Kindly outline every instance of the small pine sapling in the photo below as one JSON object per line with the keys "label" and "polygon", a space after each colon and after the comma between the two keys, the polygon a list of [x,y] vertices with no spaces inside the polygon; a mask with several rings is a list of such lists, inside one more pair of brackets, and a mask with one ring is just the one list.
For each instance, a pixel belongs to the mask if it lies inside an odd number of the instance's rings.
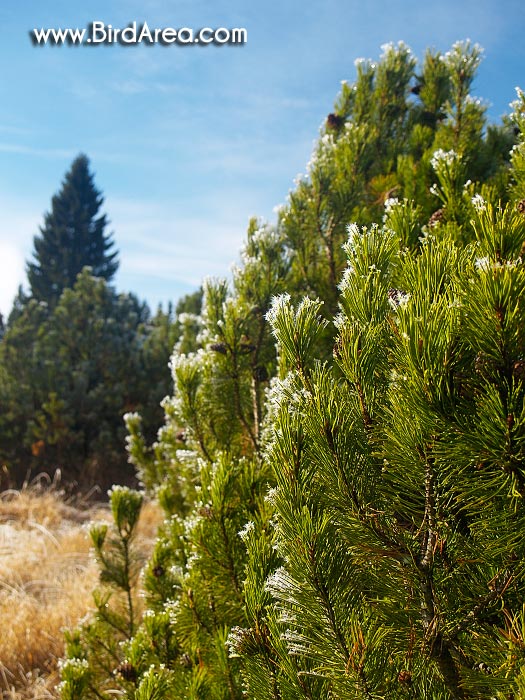
{"label": "small pine sapling", "polygon": [[137,591],[139,574],[143,562],[134,547],[134,539],[143,502],[143,495],[127,487],[115,486],[109,492],[113,522],[111,527],[104,523],[92,525],[90,534],[95,556],[99,565],[101,587],[93,593],[95,612],[75,630],[66,633],[66,658],[61,664],[62,681],[60,686],[61,700],[84,700],[109,697],[114,693],[136,684],[137,674],[134,668],[125,658],[125,643],[131,639],[139,621],[137,606]]}

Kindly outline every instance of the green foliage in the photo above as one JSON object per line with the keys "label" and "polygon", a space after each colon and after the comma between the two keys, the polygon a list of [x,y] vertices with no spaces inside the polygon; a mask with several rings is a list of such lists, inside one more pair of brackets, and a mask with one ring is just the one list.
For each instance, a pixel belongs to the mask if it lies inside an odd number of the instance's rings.
{"label": "green foliage", "polygon": [[[510,697],[518,690],[523,638],[515,626],[521,617],[525,582],[522,568],[523,470],[524,359],[525,339],[522,332],[524,269],[518,254],[525,239],[524,219],[509,206],[502,210],[479,200],[473,225],[478,244],[463,247],[453,242],[472,238],[472,231],[426,237],[419,251],[399,250],[389,230],[355,228],[347,247],[348,265],[341,287],[341,304],[333,363],[313,364],[308,372],[294,371],[276,391],[277,406],[269,455],[278,484],[270,499],[275,508],[276,544],[285,562],[266,583],[278,613],[276,634],[285,642],[285,653],[299,658],[297,676],[305,672],[323,680],[322,697]],[[295,345],[295,367],[300,366],[300,348],[320,331],[322,319],[293,327],[288,320],[294,313],[287,300],[278,299],[270,316],[284,353]],[[250,687],[253,697],[281,697],[270,692],[270,679]],[[289,697],[316,697],[310,689]]]}
{"label": "green foliage", "polygon": [[170,668],[173,693],[182,698],[242,698],[242,684],[238,661],[229,657],[225,642],[232,626],[246,627],[243,590],[246,549],[239,532],[264,508],[263,494],[270,476],[261,459],[264,394],[269,376],[275,372],[276,362],[274,346],[265,317],[273,295],[280,292],[289,263],[279,233],[251,222],[242,257],[243,266],[234,271],[232,290],[225,282],[208,280],[205,284],[199,349],[187,355],[174,354],[171,362],[176,394],[164,402],[166,418],[156,443],[149,448],[141,432],[140,418],[136,415],[127,416],[130,455],[148,489],[156,491],[170,518],[165,524],[144,579],[151,611],[129,648],[129,660],[144,674],[151,664]]}
{"label": "green foliage", "polygon": [[[282,208],[280,218],[284,235],[292,257],[292,267],[288,282],[289,292],[301,292],[324,300],[326,315],[337,313],[337,286],[346,263],[342,247],[346,239],[346,226],[354,220],[365,226],[382,219],[384,203],[405,200],[415,203],[416,210],[410,216],[403,242],[410,246],[417,244],[414,238],[420,228],[436,210],[436,202],[429,188],[443,177],[448,185],[462,188],[467,180],[492,182],[501,197],[505,197],[506,169],[514,137],[509,126],[486,128],[485,111],[481,103],[470,92],[481,57],[481,48],[468,42],[459,42],[446,54],[427,52],[420,73],[415,59],[406,44],[387,44],[378,63],[360,59],[356,63],[357,78],[353,85],[344,82],[333,114],[329,115],[308,167],[306,177],[300,176],[295,191],[290,193],[288,205]],[[447,153],[460,164],[463,172],[434,172],[432,165],[436,152]],[[447,191],[446,217],[455,221],[462,212],[456,210],[458,194]]]}
{"label": "green foliage", "polygon": [[511,104],[513,111],[511,118],[519,135],[518,141],[513,148],[511,154],[512,168],[514,175],[512,192],[515,198],[521,200],[525,199],[525,187],[523,183],[525,182],[525,94],[522,89],[517,88],[517,99]]}
{"label": "green foliage", "polygon": [[76,481],[83,488],[99,484],[102,488],[134,478],[125,455],[125,428],[121,416],[127,411],[144,408],[146,429],[149,435],[162,416],[159,404],[168,391],[169,377],[163,376],[177,331],[173,320],[160,312],[150,323],[148,308],[131,295],[118,295],[103,279],[93,277],[89,269],[84,269],[72,289],[65,289],[52,311],[43,303],[30,300],[8,328],[0,347],[0,363],[5,377],[0,388],[1,459],[9,468],[12,480],[20,483],[28,473],[53,472],[59,467],[66,482]]}
{"label": "green foliage", "polygon": [[126,487],[114,486],[109,493],[113,523],[111,527],[104,523],[91,525],[90,533],[95,555],[99,564],[101,588],[93,593],[96,610],[93,616],[86,620],[75,630],[66,633],[66,658],[60,665],[61,674],[60,695],[63,700],[83,700],[108,697],[134,686],[137,676],[133,666],[124,662],[124,643],[131,638],[135,631],[137,622],[136,599],[140,569],[143,562],[134,550],[133,541],[143,501],[143,495]]}
{"label": "green foliage", "polygon": [[177,454],[183,447],[194,451],[208,462],[224,451],[235,459],[259,451],[261,437],[260,433],[265,387],[275,367],[275,352],[265,317],[273,295],[281,289],[289,265],[280,234],[253,221],[248,232],[248,242],[242,254],[243,267],[234,270],[233,294],[224,280],[207,280],[204,285],[204,295],[199,335],[200,348],[187,354],[181,354],[183,336],[172,357],[171,368],[175,386],[175,395],[163,402],[166,417],[157,439],[151,448],[147,446],[139,417],[134,415],[127,418],[129,432],[128,449],[141,478],[148,489],[153,489],[165,478],[174,480],[174,492],[183,493],[189,490],[188,499],[192,503],[193,493],[190,486],[196,474],[186,472],[188,460],[184,459],[180,467],[173,468],[179,461]]}
{"label": "green foliage", "polygon": [[98,215],[103,202],[101,194],[94,186],[93,177],[89,170],[89,161],[85,155],[80,155],[75,160],[65,177],[61,190],[52,200],[52,209],[45,217],[44,225],[34,240],[34,261],[27,265],[28,278],[31,289],[31,296],[39,301],[46,301],[51,307],[56,304],[64,289],[73,287],[78,275],[86,265],[91,268],[95,276],[111,281],[118,267],[117,253],[112,251],[113,242],[105,231],[107,224],[106,214]]}
{"label": "green foliage", "polygon": [[79,155],[66,176],[61,190],[54,198],[40,235],[35,238],[35,261],[27,265],[31,293],[28,297],[20,287],[6,326],[0,329],[0,455],[3,482],[7,486],[17,485],[43,471],[53,474],[58,468],[67,484],[90,490],[95,484],[104,489],[117,482],[134,482],[134,474],[127,461],[125,450],[125,429],[122,417],[125,412],[141,410],[145,438],[152,441],[163,415],[160,403],[169,392],[170,380],[166,368],[175,343],[187,351],[195,349],[202,294],[200,290],[180,300],[175,314],[171,304],[165,313],[160,307],[152,319],[146,305],[131,294],[117,294],[109,284],[117,269],[116,253],[111,251],[113,244],[106,232],[107,216],[98,214],[104,200],[94,185],[87,157]]}
{"label": "green foliage", "polygon": [[[136,412],[127,416],[129,453],[147,490],[156,493],[168,516],[144,575],[148,610],[127,647],[125,662],[135,675],[126,696],[270,700],[369,698],[508,699],[523,695],[524,615],[523,530],[525,393],[524,272],[521,256],[524,242],[522,141],[508,126],[486,127],[484,108],[470,93],[481,54],[479,46],[456,43],[448,54],[428,52],[420,68],[405,44],[387,45],[379,62],[358,61],[355,85],[344,83],[333,113],[328,116],[307,171],[281,210],[276,230],[251,221],[242,266],[234,272],[233,283],[206,281],[200,318],[188,317],[188,344],[181,340],[171,359],[174,395],[163,402],[165,421],[151,446]],[[521,93],[512,118],[522,132],[523,98]]]}

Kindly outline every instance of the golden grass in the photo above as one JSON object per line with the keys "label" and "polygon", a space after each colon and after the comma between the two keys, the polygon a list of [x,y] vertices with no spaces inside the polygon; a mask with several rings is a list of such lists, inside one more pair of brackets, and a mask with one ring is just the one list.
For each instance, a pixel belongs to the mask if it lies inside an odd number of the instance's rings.
{"label": "golden grass", "polygon": [[[24,700],[56,697],[55,686],[58,680],[57,661],[64,653],[63,629],[74,627],[93,607],[91,594],[98,582],[98,568],[90,553],[88,526],[90,520],[111,520],[108,508],[102,506],[80,509],[65,503],[58,491],[26,488],[19,492],[6,492],[0,496],[0,696],[5,700]],[[137,541],[146,556],[150,550],[160,521],[159,508],[154,504],[148,502],[143,509]]]}

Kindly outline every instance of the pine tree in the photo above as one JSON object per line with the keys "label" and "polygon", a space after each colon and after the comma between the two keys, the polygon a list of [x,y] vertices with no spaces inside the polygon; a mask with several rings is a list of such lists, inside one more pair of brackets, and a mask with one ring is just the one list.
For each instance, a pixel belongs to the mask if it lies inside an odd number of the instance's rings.
{"label": "pine tree", "polygon": [[[342,246],[347,238],[346,225],[354,220],[365,226],[382,219],[385,202],[391,199],[415,201],[410,232],[406,230],[406,245],[417,243],[417,231],[434,215],[439,218],[443,214],[429,188],[437,181],[431,162],[435,151],[455,149],[460,156],[463,169],[461,185],[468,180],[492,183],[501,198],[505,200],[509,152],[515,140],[511,124],[487,127],[483,104],[470,93],[482,55],[480,47],[469,42],[457,42],[447,54],[427,52],[420,71],[410,49],[403,43],[385,45],[379,62],[356,59],[357,78],[353,84],[343,82],[331,119],[327,119],[304,176],[299,176],[295,190],[290,193],[288,204],[281,209],[280,221],[292,259],[291,272],[287,282],[290,293],[295,295],[301,292],[324,301],[324,313],[328,316],[336,312],[338,305],[338,284],[346,263]],[[451,218],[456,214],[449,210],[446,215]]]}
{"label": "pine tree", "polygon": [[[280,347],[282,380],[273,387],[276,414],[269,454],[278,484],[270,496],[274,508],[275,544],[283,562],[266,581],[268,637],[249,651],[245,641],[251,630],[236,630],[232,636],[233,650],[246,659],[249,697],[522,698],[524,675],[523,599],[525,594],[524,545],[521,533],[524,526],[525,336],[523,332],[525,272],[520,255],[525,239],[525,220],[513,201],[503,208],[477,194],[470,204],[472,222],[462,230],[439,223],[412,254],[402,247],[399,232],[390,228],[352,226],[346,249],[348,264],[341,286],[340,313],[334,321],[338,330],[332,362],[319,362],[315,342],[327,322],[319,316],[321,302],[306,300],[295,310],[286,296],[277,298],[270,316]],[[279,657],[278,693],[274,692],[266,660],[271,655]],[[452,181],[443,187],[453,197]],[[256,565],[248,580],[259,577]]]}
{"label": "pine tree", "polygon": [[[110,284],[118,265],[110,236],[105,233],[107,218],[99,212],[104,200],[95,187],[87,158],[81,154],[74,162],[64,181],[61,191],[53,197],[51,212],[46,215],[40,236],[35,237],[35,261],[27,265],[31,290],[28,296],[20,286],[0,342],[0,454],[6,483],[16,486],[39,471],[53,472],[59,468],[66,482],[89,488],[96,484],[103,487],[134,480],[133,470],[128,465],[125,449],[123,414],[138,409],[143,410],[145,435],[152,439],[162,417],[161,400],[169,392],[170,378],[166,368],[174,343],[184,330],[190,345],[196,333],[175,323],[170,312],[151,319],[147,306],[131,294],[117,294]],[[185,300],[191,309],[199,306],[199,293]]]}
{"label": "pine tree", "polygon": [[88,157],[79,154],[66,175],[60,192],[52,198],[51,211],[45,215],[44,223],[34,241],[34,262],[28,263],[27,272],[32,296],[39,301],[46,301],[51,306],[55,305],[64,289],[73,287],[77,277],[84,267],[89,266],[95,276],[111,281],[118,268],[117,252],[112,250],[113,243],[110,236],[106,233],[107,221],[106,215],[99,212],[103,202],[103,197],[94,185],[93,176],[90,171]]}
{"label": "pine tree", "polygon": [[[148,613],[127,649],[126,660],[138,674],[128,697],[277,700],[365,698],[513,698],[524,692],[523,671],[523,512],[523,273],[520,255],[525,235],[525,222],[515,203],[523,197],[523,140],[509,153],[515,138],[508,123],[487,130],[483,108],[469,97],[481,51],[468,43],[455,45],[447,55],[428,52],[420,72],[406,45],[387,46],[379,63],[359,61],[355,85],[345,85],[322,131],[306,176],[300,178],[275,228],[250,226],[243,262],[230,287],[224,282],[206,283],[197,350],[173,355],[174,396],[164,402],[165,422],[152,447],[144,440],[138,414],[128,415],[130,456],[148,490],[156,492],[168,516],[145,576]],[[523,96],[513,118],[523,127]]]}
{"label": "pine tree", "polygon": [[93,277],[88,268],[84,268],[72,289],[65,289],[55,307],[50,310],[47,304],[31,299],[24,304],[8,328],[0,346],[0,363],[3,379],[0,385],[0,458],[7,467],[14,483],[19,485],[26,476],[61,469],[64,482],[75,482],[82,488],[91,488],[95,483],[105,489],[115,483],[134,482],[134,472],[127,462],[123,413],[135,410],[143,411],[145,433],[151,436],[163,416],[159,403],[169,390],[169,375],[166,370],[172,346],[179,332],[177,327],[164,315],[151,322],[148,307],[131,294],[119,294],[102,279]]}
{"label": "pine tree", "polygon": [[[525,240],[525,221],[520,200],[502,204],[493,188],[464,185],[465,164],[456,152],[439,149],[432,160],[445,213],[442,219],[421,230],[419,243],[406,248],[406,222],[413,220],[413,203],[388,202],[383,227],[350,225],[346,247],[347,265],[340,287],[339,314],[332,320],[337,331],[330,362],[317,349],[327,321],[321,315],[322,300],[305,300],[295,307],[287,295],[277,298],[269,316],[279,345],[280,378],[273,387],[274,418],[268,454],[278,484],[268,495],[273,508],[274,536],[268,539],[280,555],[280,567],[266,557],[268,577],[261,577],[261,534],[256,532],[248,542],[247,608],[259,610],[252,626],[231,631],[231,651],[243,659],[247,693],[250,698],[523,698],[525,574],[523,570],[524,466],[525,337],[523,333],[525,272],[521,256]],[[513,152],[513,192],[521,192],[523,136]],[[519,94],[514,118],[523,128],[523,95]]]}
{"label": "pine tree", "polygon": [[62,666],[61,696],[64,700],[95,699],[101,697],[101,691],[113,695],[124,687],[132,687],[136,676],[132,667],[122,661],[124,652],[123,646],[132,636],[136,626],[138,599],[138,581],[142,560],[134,545],[134,541],[143,500],[143,495],[126,487],[115,486],[108,492],[113,520],[111,527],[104,523],[91,525],[90,534],[95,556],[100,567],[100,586],[93,594],[96,611],[74,630],[66,633],[66,642],[70,658]]}

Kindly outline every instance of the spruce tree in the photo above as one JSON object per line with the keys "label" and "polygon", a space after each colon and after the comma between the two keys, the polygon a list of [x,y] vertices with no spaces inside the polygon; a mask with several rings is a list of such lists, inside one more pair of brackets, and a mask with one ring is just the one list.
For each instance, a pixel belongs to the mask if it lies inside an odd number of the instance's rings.
{"label": "spruce tree", "polygon": [[86,265],[91,268],[93,275],[111,281],[118,267],[117,252],[112,250],[113,244],[111,236],[106,233],[107,219],[105,214],[100,214],[100,209],[103,203],[103,197],[94,184],[87,157],[81,154],[76,158],[64,179],[61,190],[52,198],[51,211],[45,215],[44,224],[40,229],[40,234],[34,237],[34,261],[27,264],[27,272],[32,296],[39,301],[45,301],[51,306],[55,305],[64,289],[73,287],[78,275]]}

